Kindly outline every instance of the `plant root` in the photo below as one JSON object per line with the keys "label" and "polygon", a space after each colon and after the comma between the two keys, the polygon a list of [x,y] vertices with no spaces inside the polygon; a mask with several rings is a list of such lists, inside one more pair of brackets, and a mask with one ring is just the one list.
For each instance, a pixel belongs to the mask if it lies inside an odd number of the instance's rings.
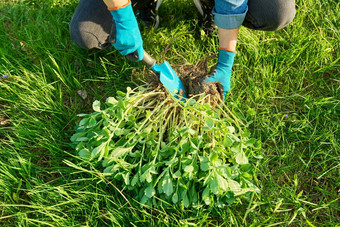
{"label": "plant root", "polygon": [[[206,83],[204,81],[205,77],[209,74],[207,65],[208,61],[217,56],[206,56],[204,60],[193,65],[186,64],[180,65],[174,65],[173,68],[183,83],[188,97],[195,97],[199,98],[203,94],[208,97],[206,100],[213,108],[217,105],[221,105],[223,98],[223,88],[220,82],[216,82]],[[166,92],[166,90],[161,83],[157,74],[152,72],[148,69],[144,69],[143,73],[147,78],[147,84],[151,86],[154,91],[161,91]],[[180,97],[183,93],[183,91],[179,91]],[[161,98],[164,99],[165,97]]]}

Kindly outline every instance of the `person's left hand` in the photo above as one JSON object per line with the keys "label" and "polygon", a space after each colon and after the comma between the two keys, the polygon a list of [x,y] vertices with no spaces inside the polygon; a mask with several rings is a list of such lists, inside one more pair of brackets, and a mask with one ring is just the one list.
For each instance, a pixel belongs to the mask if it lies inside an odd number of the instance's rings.
{"label": "person's left hand", "polygon": [[211,73],[211,74],[207,76],[204,82],[219,82],[222,84],[223,88],[223,102],[227,93],[230,89],[230,82],[231,72],[236,52],[232,52],[220,49],[219,52],[218,63],[216,67]]}

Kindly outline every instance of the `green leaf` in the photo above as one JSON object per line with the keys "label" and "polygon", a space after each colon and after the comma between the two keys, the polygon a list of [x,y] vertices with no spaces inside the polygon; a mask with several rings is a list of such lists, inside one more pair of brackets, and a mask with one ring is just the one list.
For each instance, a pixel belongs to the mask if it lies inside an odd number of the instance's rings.
{"label": "green leaf", "polygon": [[214,120],[213,119],[209,117],[209,119],[208,117],[206,123],[208,128],[211,129],[214,127]]}
{"label": "green leaf", "polygon": [[79,156],[86,159],[90,159],[91,155],[91,152],[86,148],[82,149],[78,154]]}
{"label": "green leaf", "polygon": [[231,147],[233,143],[233,141],[227,136],[226,135],[223,141],[223,145],[226,147]]}
{"label": "green leaf", "polygon": [[118,109],[116,115],[119,120],[122,120],[123,118],[123,110],[122,109]]}
{"label": "green leaf", "polygon": [[155,191],[154,187],[152,187],[151,185],[149,186],[145,189],[144,193],[147,198],[151,198],[155,195]]}
{"label": "green leaf", "polygon": [[228,130],[231,134],[235,133],[235,128],[232,126],[228,126],[227,128]]}
{"label": "green leaf", "polygon": [[225,191],[223,192],[227,191],[228,187],[228,183],[226,179],[224,179],[221,175],[217,174],[216,173],[216,177],[218,184],[222,191]]}
{"label": "green leaf", "polygon": [[175,205],[178,201],[178,194],[179,193],[175,192],[172,197],[172,201]]}
{"label": "green leaf", "polygon": [[215,177],[211,179],[210,182],[210,189],[212,193],[217,194],[219,193],[219,185],[218,181],[216,177]]}
{"label": "green leaf", "polygon": [[210,160],[206,157],[201,156],[200,159],[200,167],[202,171],[208,171],[210,167],[209,161]]}
{"label": "green leaf", "polygon": [[105,168],[103,172],[107,174],[112,174],[113,172],[113,170],[114,166],[112,165],[110,166]]}
{"label": "green leaf", "polygon": [[250,133],[249,130],[245,129],[244,128],[244,133],[243,131],[242,136],[247,138],[250,137]]}
{"label": "green leaf", "polygon": [[78,117],[88,117],[90,115],[88,114],[77,114]]}
{"label": "green leaf", "polygon": [[83,126],[87,124],[90,118],[84,118],[79,122],[79,126]]}
{"label": "green leaf", "polygon": [[235,197],[236,196],[239,196],[247,193],[248,192],[255,192],[255,190],[251,188],[241,188],[241,190],[237,192],[234,192]]}
{"label": "green leaf", "polygon": [[123,92],[118,90],[117,93],[118,96],[125,97],[126,95],[127,94]]}
{"label": "green leaf", "polygon": [[134,146],[130,147],[126,147],[128,148],[120,147],[116,147],[111,153],[111,157],[115,157],[117,158],[122,156],[131,151],[134,147]]}
{"label": "green leaf", "polygon": [[200,164],[200,167],[202,171],[208,171],[210,168],[209,162],[204,162]]}
{"label": "green leaf", "polygon": [[130,176],[129,178],[130,174],[131,173],[124,173],[126,174],[122,174],[122,176],[124,180],[125,185],[129,185],[130,183]]}
{"label": "green leaf", "polygon": [[141,200],[141,202],[140,200],[141,204],[146,204],[149,198],[148,197],[144,195]]}
{"label": "green leaf", "polygon": [[164,164],[168,166],[170,166],[178,162],[178,158],[177,157],[169,161],[164,161]]}
{"label": "green leaf", "polygon": [[154,174],[158,174],[158,173],[156,169],[157,164],[161,164],[162,163],[158,163],[155,165],[151,165],[150,170],[149,168],[150,172],[150,173]]}
{"label": "green leaf", "polygon": [[108,149],[109,145],[108,147],[108,143],[105,143],[104,150],[103,149],[100,153],[100,155],[98,159],[98,160],[102,160],[103,157],[107,157],[108,155],[109,150]]}
{"label": "green leaf", "polygon": [[206,203],[204,204],[209,205],[211,202],[209,196],[210,198],[210,191],[209,187],[206,187],[203,192],[202,195],[202,200]]}
{"label": "green leaf", "polygon": [[251,189],[255,189],[253,190],[257,193],[260,193],[261,192],[260,189],[251,182],[248,180],[244,179],[244,180]]}
{"label": "green leaf", "polygon": [[254,146],[257,141],[256,139],[252,138],[248,140],[244,143],[245,146],[250,147],[254,147]]}
{"label": "green leaf", "polygon": [[140,177],[140,181],[142,182],[147,181],[145,182],[151,183],[152,181],[152,176],[150,172],[150,169],[146,170]]}
{"label": "green leaf", "polygon": [[235,161],[239,164],[248,164],[248,159],[243,151],[240,152],[235,155]]}
{"label": "green leaf", "polygon": [[92,105],[94,111],[98,112],[102,111],[100,109],[100,101],[96,100],[95,100]]}
{"label": "green leaf", "polygon": [[188,100],[187,105],[193,106],[197,103],[195,99],[189,99],[189,102]]}
{"label": "green leaf", "polygon": [[191,148],[190,146],[191,153],[192,152],[195,150],[199,150],[198,146],[199,148],[199,141],[195,138],[189,138]]}
{"label": "green leaf", "polygon": [[242,149],[241,148],[241,144],[239,143],[234,143],[231,148],[230,148],[232,152],[236,154],[236,153],[240,153]]}
{"label": "green leaf", "polygon": [[121,128],[117,128],[114,132],[114,134],[118,137],[119,137],[125,134],[128,134],[130,130],[128,130]]}
{"label": "green leaf", "polygon": [[185,165],[184,171],[188,173],[192,173],[194,171],[194,167],[191,165],[187,165],[186,167]]}
{"label": "green leaf", "polygon": [[[85,136],[86,134],[86,132],[79,132],[81,133],[77,133],[73,134],[70,140],[72,141],[70,142],[77,142],[77,139]],[[80,142],[79,140],[78,142]]]}
{"label": "green leaf", "polygon": [[116,101],[118,100],[113,97],[108,97],[106,100],[106,102],[114,105],[117,104],[118,101]]}
{"label": "green leaf", "polygon": [[191,156],[187,156],[189,157],[185,157],[181,159],[181,163],[184,165],[190,165],[192,162]]}
{"label": "green leaf", "polygon": [[119,100],[117,106],[118,104],[119,109],[121,110],[125,110],[126,102],[127,101]]}
{"label": "green leaf", "polygon": [[173,184],[169,174],[168,172],[164,177],[162,183],[162,187],[163,185],[162,189],[164,193],[168,196],[170,196],[173,192]]}
{"label": "green leaf", "polygon": [[195,187],[195,184],[192,184],[190,191],[190,194],[189,199],[190,199],[192,203],[196,203],[198,200],[198,194]]}
{"label": "green leaf", "polygon": [[103,143],[93,149],[92,151],[91,158],[94,158],[98,156],[102,156],[101,154],[105,152],[105,148],[107,144],[105,143]]}
{"label": "green leaf", "polygon": [[139,175],[137,174],[136,173],[131,182],[131,186],[135,186],[138,182],[139,180]]}
{"label": "green leaf", "polygon": [[97,123],[96,119],[94,117],[90,117],[87,125],[87,128],[91,128],[95,126]]}
{"label": "green leaf", "polygon": [[241,191],[241,185],[236,181],[229,178],[228,177],[228,181],[230,190],[234,192],[235,193],[237,193]]}
{"label": "green leaf", "polygon": [[82,142],[87,141],[90,139],[87,137],[80,137],[76,139],[75,138],[75,142]]}
{"label": "green leaf", "polygon": [[110,160],[107,158],[105,158],[102,163],[103,168],[104,167],[106,167],[110,164]]}
{"label": "green leaf", "polygon": [[187,192],[186,190],[183,198],[183,204],[185,208],[189,207],[190,203],[187,193]]}
{"label": "green leaf", "polygon": [[190,147],[190,145],[189,141],[186,140],[185,143],[182,139],[181,143],[182,142],[180,146],[181,146],[181,153],[185,153],[185,152],[189,151]]}
{"label": "green leaf", "polygon": [[172,175],[174,179],[176,179],[180,177],[181,177],[181,173],[179,169],[178,171],[177,171]]}
{"label": "green leaf", "polygon": [[219,155],[215,152],[214,152],[210,154],[210,159],[212,162],[216,162],[219,158]]}

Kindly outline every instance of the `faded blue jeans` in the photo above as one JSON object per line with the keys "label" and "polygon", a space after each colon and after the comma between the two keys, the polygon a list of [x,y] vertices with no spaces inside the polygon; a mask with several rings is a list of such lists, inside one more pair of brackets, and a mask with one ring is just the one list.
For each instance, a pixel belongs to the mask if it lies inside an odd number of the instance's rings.
{"label": "faded blue jeans", "polygon": [[[230,29],[242,25],[251,29],[258,30],[273,31],[281,29],[290,23],[293,19],[295,15],[295,0],[215,0],[215,6],[213,10],[215,24],[219,27]],[[106,6],[102,0],[80,0],[69,25],[71,38],[75,44],[85,49],[90,49],[94,48],[103,49],[112,46],[110,39],[111,30],[113,23],[112,17]]]}
{"label": "faded blue jeans", "polygon": [[213,10],[214,20],[215,24],[219,27],[226,29],[233,29],[241,26],[242,25],[247,13],[248,9],[248,0],[215,0],[215,6]]}

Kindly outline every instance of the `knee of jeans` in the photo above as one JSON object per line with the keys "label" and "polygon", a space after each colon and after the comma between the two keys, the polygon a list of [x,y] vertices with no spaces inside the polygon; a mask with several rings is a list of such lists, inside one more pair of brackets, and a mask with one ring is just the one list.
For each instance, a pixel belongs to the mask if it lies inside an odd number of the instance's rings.
{"label": "knee of jeans", "polygon": [[244,22],[244,26],[248,27],[249,28],[257,30],[272,31],[276,31],[281,29],[288,25],[294,18],[296,12],[295,8],[295,4],[285,4],[284,6],[279,7],[279,6],[274,8],[276,9],[266,11],[264,10],[260,12],[258,11],[256,12],[248,11],[248,14]]}
{"label": "knee of jeans", "polygon": [[293,7],[289,9],[285,8],[284,9],[277,12],[269,18],[268,17],[269,21],[267,28],[265,29],[268,31],[276,31],[281,29],[285,27],[289,24],[291,23],[295,16],[295,12],[296,13],[295,7]]}
{"label": "knee of jeans", "polygon": [[70,37],[74,44],[84,49],[90,49],[97,48],[101,49],[100,47],[100,43],[98,42],[98,38],[93,34],[85,29],[82,29],[81,26],[80,26],[76,24],[71,21],[69,25]]}
{"label": "knee of jeans", "polygon": [[82,31],[78,28],[77,28],[70,26],[70,35],[71,39],[75,45],[76,45],[84,49],[91,49],[94,47],[92,38],[93,39],[92,35]]}

